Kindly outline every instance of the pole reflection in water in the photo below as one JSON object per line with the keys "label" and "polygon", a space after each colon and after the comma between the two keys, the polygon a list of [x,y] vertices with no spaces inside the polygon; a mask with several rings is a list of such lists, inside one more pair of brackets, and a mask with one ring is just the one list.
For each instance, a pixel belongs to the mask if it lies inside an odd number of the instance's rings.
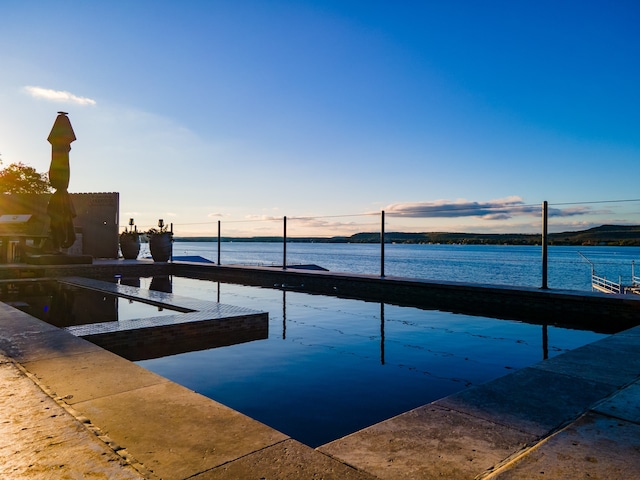
{"label": "pole reflection in water", "polygon": [[385,304],[380,302],[380,350],[381,354],[380,355],[380,359],[381,365],[385,365]]}
{"label": "pole reflection in water", "polygon": [[283,322],[282,339],[285,340],[286,338],[286,290],[282,289],[282,310]]}
{"label": "pole reflection in water", "polygon": [[[386,362],[385,355],[385,305],[382,301],[380,304],[380,364],[384,366]],[[282,339],[286,341],[287,321],[287,308],[286,289],[282,289]],[[544,324],[542,327],[542,349],[543,359],[545,360],[549,358],[548,340],[548,325]],[[220,300],[220,282],[218,282],[218,303]]]}

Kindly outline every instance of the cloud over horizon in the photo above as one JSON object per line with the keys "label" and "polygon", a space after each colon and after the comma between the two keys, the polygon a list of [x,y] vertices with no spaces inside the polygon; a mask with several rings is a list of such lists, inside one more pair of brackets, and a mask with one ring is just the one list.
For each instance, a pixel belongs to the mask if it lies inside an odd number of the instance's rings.
{"label": "cloud over horizon", "polygon": [[22,88],[26,93],[35,98],[43,99],[48,101],[73,104],[78,105],[88,105],[92,106],[96,105],[96,100],[86,97],[81,97],[66,91],[55,90],[34,86],[26,86]]}
{"label": "cloud over horizon", "polygon": [[[542,206],[537,204],[525,204],[522,198],[517,196],[513,196],[501,199],[497,199],[481,202],[462,200],[453,201],[445,200],[438,200],[430,202],[419,202],[397,203],[389,205],[384,209],[386,214],[393,216],[415,218],[443,218],[476,217],[486,220],[507,220],[517,216],[541,216]],[[563,209],[550,207],[548,212],[549,216],[558,217],[569,217],[595,213],[590,206],[577,206]],[[607,213],[600,211],[599,213]]]}

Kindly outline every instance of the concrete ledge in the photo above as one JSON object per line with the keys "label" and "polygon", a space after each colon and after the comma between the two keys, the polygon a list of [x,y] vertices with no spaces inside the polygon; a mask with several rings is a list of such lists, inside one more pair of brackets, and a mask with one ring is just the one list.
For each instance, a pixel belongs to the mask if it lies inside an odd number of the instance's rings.
{"label": "concrete ledge", "polygon": [[132,466],[46,394],[11,361],[0,352],[0,383],[2,390],[0,397],[0,478],[7,479],[25,478],[29,479],[44,478],[109,478],[127,480],[139,480],[145,477]]}
{"label": "concrete ledge", "polygon": [[577,418],[594,404],[614,393],[617,389],[610,385],[578,378],[530,367],[522,369],[486,384],[477,386],[434,402],[437,405],[510,427],[530,434],[538,438],[558,429]]}
{"label": "concrete ledge", "polygon": [[486,478],[505,480],[560,479],[564,480],[594,478],[613,480],[625,480],[638,478],[640,470],[640,456],[637,451],[640,444],[640,424],[621,423],[615,419],[588,412],[574,423],[542,442],[523,456],[505,466]]}
{"label": "concrete ledge", "polygon": [[535,441],[535,436],[515,429],[436,405],[431,404],[411,411],[320,447],[318,450],[371,474],[377,478],[393,480],[401,478],[431,479],[452,478],[471,478],[525,447],[530,442]]}
{"label": "concrete ledge", "polygon": [[578,379],[606,384],[614,388],[621,388],[636,380],[640,371],[640,358],[637,354],[638,338],[624,333],[615,336],[606,338],[600,341],[572,350],[561,355],[533,365],[531,368],[562,374],[573,379]]}
{"label": "concrete ledge", "polygon": [[374,480],[376,477],[339,462],[292,439],[288,439],[265,449],[216,468],[197,476],[195,480],[248,479],[267,479],[290,480],[313,479],[360,480]]}
{"label": "concrete ledge", "polygon": [[161,478],[188,478],[285,440],[287,436],[216,402],[171,382],[132,389],[113,395],[97,397],[73,406],[106,432],[113,440],[128,450],[131,455]]}

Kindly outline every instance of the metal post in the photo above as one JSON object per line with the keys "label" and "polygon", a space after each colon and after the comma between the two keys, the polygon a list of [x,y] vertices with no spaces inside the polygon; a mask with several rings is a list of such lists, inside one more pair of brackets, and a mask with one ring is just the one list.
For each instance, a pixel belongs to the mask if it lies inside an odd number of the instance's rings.
{"label": "metal post", "polygon": [[218,228],[217,249],[217,264],[220,265],[221,259],[221,222],[222,221],[218,220]]}
{"label": "metal post", "polygon": [[548,234],[548,202],[544,200],[542,207],[542,265],[542,289],[548,289],[548,248],[547,244],[548,240],[547,236]]}
{"label": "metal post", "polygon": [[287,234],[287,218],[285,215],[283,218],[283,270],[286,270],[287,266],[286,254]]}
{"label": "metal post", "polygon": [[174,261],[173,260],[173,224],[171,221],[170,225],[171,239],[171,245],[170,258],[170,262]]}
{"label": "metal post", "polygon": [[385,248],[384,250],[385,242],[385,213],[383,210],[381,213],[381,232],[380,236],[381,252],[380,260],[381,264],[380,269],[380,276],[383,277],[385,276],[384,266],[385,264]]}

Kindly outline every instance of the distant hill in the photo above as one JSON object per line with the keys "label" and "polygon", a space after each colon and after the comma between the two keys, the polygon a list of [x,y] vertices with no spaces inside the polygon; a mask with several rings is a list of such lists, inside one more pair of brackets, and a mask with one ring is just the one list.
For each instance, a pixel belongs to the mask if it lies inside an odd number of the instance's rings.
{"label": "distant hill", "polygon": [[598,245],[602,244],[609,245],[640,245],[640,226],[628,226],[605,225],[578,232],[567,232],[554,234],[550,235],[555,244],[582,245]]}
{"label": "distant hill", "polygon": [[[385,237],[385,243],[412,244],[493,244],[524,245],[536,245],[541,243],[541,234],[497,234],[440,232],[420,233],[386,232]],[[622,246],[640,246],[640,226],[604,225],[581,231],[553,233],[548,235],[548,244],[553,245],[599,245]],[[358,233],[351,236],[321,237],[296,237],[286,239],[291,243],[380,243],[380,232]],[[221,241],[244,242],[282,242],[282,237],[222,237]],[[176,241],[190,242],[217,241],[217,237],[175,237]]]}

